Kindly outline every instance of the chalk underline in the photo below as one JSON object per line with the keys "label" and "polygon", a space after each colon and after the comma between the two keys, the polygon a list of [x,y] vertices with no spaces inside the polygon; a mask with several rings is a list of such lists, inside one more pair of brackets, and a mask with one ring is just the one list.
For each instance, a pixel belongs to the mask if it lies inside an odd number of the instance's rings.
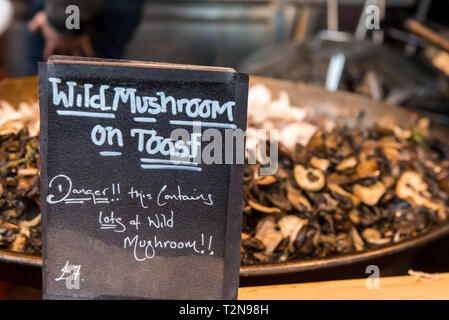
{"label": "chalk underline", "polygon": [[238,127],[234,124],[230,124],[213,122],[190,121],[173,120],[169,120],[170,124],[180,125],[193,126],[211,127],[224,128],[228,128],[235,129]]}
{"label": "chalk underline", "polygon": [[202,168],[195,167],[191,166],[169,165],[155,165],[143,164],[142,163],[141,168],[145,169],[149,169],[172,170],[179,170],[194,171],[201,172],[202,170]]}
{"label": "chalk underline", "polygon": [[135,117],[132,119],[136,122],[139,122],[152,123],[156,122],[156,119],[155,118],[147,117]]}
{"label": "chalk underline", "polygon": [[140,158],[141,162],[146,163],[159,163],[166,164],[185,165],[196,166],[199,164],[196,162],[185,161],[177,160],[170,160],[160,159],[144,158]]}
{"label": "chalk underline", "polygon": [[107,151],[103,151],[98,153],[102,156],[121,156],[122,154],[122,152]]}
{"label": "chalk underline", "polygon": [[62,110],[58,110],[56,111],[58,115],[69,116],[89,117],[98,118],[102,118],[115,119],[115,114],[111,113],[88,112],[81,111],[63,110]]}

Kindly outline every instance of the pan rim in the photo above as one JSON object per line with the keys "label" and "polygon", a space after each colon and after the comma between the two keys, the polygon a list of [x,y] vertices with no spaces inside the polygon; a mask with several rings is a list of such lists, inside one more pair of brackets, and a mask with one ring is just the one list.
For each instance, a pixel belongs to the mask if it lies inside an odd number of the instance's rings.
{"label": "pan rim", "polygon": [[396,244],[390,245],[377,249],[343,255],[338,255],[323,259],[304,260],[275,264],[266,264],[247,266],[242,266],[240,270],[240,276],[247,277],[277,275],[319,270],[327,268],[336,267],[350,263],[354,263],[361,262],[379,257],[383,257],[411,249],[416,248],[449,234],[449,222],[431,230],[420,236],[403,241]]}
{"label": "pan rim", "polygon": [[[338,255],[324,259],[302,260],[276,264],[266,264],[247,266],[240,266],[240,277],[249,277],[273,275],[287,274],[315,270],[319,270],[327,268],[340,266],[349,263],[361,262],[382,256],[385,256],[401,252],[412,248],[416,248],[446,235],[449,234],[449,223],[437,227],[422,235],[396,244],[383,247],[378,249],[365,251],[346,255]],[[40,268],[42,267],[42,257],[32,255],[16,253],[4,249],[0,249],[0,263],[20,264],[21,265]]]}

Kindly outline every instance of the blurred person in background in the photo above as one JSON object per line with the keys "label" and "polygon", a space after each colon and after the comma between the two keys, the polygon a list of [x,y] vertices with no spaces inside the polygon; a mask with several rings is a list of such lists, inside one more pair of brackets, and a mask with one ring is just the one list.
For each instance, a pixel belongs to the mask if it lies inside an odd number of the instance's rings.
{"label": "blurred person in background", "polygon": [[[37,73],[37,62],[47,60],[49,56],[54,54],[108,58],[122,58],[126,45],[140,21],[144,0],[31,0],[33,16],[28,25],[27,47],[28,73],[33,74]],[[80,29],[67,29],[66,22],[71,14],[66,12],[67,8],[73,5],[79,7]]]}
{"label": "blurred person in background", "polygon": [[[10,1],[8,0],[0,0],[0,67],[3,63],[3,46],[4,44],[3,35],[8,28],[12,21],[13,17],[13,8]],[[1,79],[6,76],[6,73],[0,68],[0,79]],[[1,290],[1,283],[0,285],[0,292]]]}

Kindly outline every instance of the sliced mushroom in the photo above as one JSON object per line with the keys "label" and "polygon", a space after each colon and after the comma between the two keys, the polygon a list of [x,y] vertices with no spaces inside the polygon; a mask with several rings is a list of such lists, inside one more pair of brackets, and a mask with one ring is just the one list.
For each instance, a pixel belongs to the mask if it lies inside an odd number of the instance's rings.
{"label": "sliced mushroom", "polygon": [[351,236],[353,240],[354,247],[355,247],[357,251],[363,251],[364,247],[364,243],[363,240],[360,236],[356,228],[353,227],[350,231]]}
{"label": "sliced mushroom", "polygon": [[381,180],[384,184],[387,189],[393,187],[395,185],[396,181],[396,179],[394,177],[385,175],[385,176],[382,177]]}
{"label": "sliced mushroom", "polygon": [[391,242],[391,238],[382,238],[380,233],[376,229],[370,228],[366,228],[362,233],[362,237],[369,243],[375,245],[383,245],[387,244]]}
{"label": "sliced mushroom", "polygon": [[24,253],[26,248],[28,239],[27,238],[26,236],[20,233],[18,233],[15,235],[15,239],[14,241],[11,245],[10,250],[14,252],[20,253]]}
{"label": "sliced mushroom", "polygon": [[400,158],[400,154],[398,150],[398,149],[390,147],[385,147],[382,149],[385,156],[389,161],[395,161],[399,159]]}
{"label": "sliced mushroom", "polygon": [[438,217],[441,222],[444,221],[446,221],[448,214],[447,209],[444,204],[440,204],[438,209],[437,212]]}
{"label": "sliced mushroom", "polygon": [[18,176],[33,176],[38,174],[39,172],[40,171],[36,168],[19,168],[18,172]]}
{"label": "sliced mushroom", "polygon": [[19,222],[19,225],[23,227],[27,227],[30,228],[35,227],[41,223],[41,213],[34,218],[33,219],[28,221],[24,220]]}
{"label": "sliced mushroom", "polygon": [[20,215],[19,210],[13,209],[9,209],[2,212],[9,218],[18,218]]}
{"label": "sliced mushroom", "polygon": [[243,210],[243,213],[250,214],[252,210],[252,208],[248,205],[244,204],[243,208],[242,212]]}
{"label": "sliced mushroom", "polygon": [[319,191],[324,187],[325,183],[325,179],[323,174],[320,170],[311,168],[307,169],[300,165],[296,165],[294,168],[294,174],[295,180],[299,186],[303,189],[307,191]]}
{"label": "sliced mushroom", "polygon": [[246,233],[242,232],[241,235],[241,240],[244,241],[250,238],[250,235]]}
{"label": "sliced mushroom", "polygon": [[20,229],[20,233],[24,235],[28,238],[32,237],[31,236],[31,232],[30,228],[25,226],[21,226]]}
{"label": "sliced mushroom", "polygon": [[440,205],[434,203],[430,200],[431,196],[428,190],[428,186],[424,181],[419,173],[412,171],[405,171],[400,177],[396,185],[396,195],[400,198],[408,202],[413,206],[417,207],[422,206],[430,209],[436,211],[440,210]]}
{"label": "sliced mushroom", "polygon": [[348,158],[352,153],[353,155],[353,148],[346,142],[337,149],[336,155],[341,158]]}
{"label": "sliced mushroom", "polygon": [[328,187],[331,192],[341,197],[349,199],[352,201],[352,205],[356,207],[357,206],[360,204],[360,198],[357,196],[346,191],[341,187],[338,185],[334,183],[330,183],[332,184],[328,184]]}
{"label": "sliced mushroom", "polygon": [[378,121],[378,124],[379,128],[385,131],[390,131],[400,140],[406,140],[410,138],[412,134],[411,130],[405,129],[403,129],[396,124],[394,118],[393,114],[388,114],[384,116]]}
{"label": "sliced mushroom", "polygon": [[357,165],[357,160],[355,156],[353,156],[344,160],[337,165],[336,168],[337,171],[344,171],[348,169],[353,168]]}
{"label": "sliced mushroom", "polygon": [[265,250],[265,246],[262,241],[256,238],[252,237],[249,238],[244,240],[242,240],[242,245],[245,249],[255,251],[257,252]]}
{"label": "sliced mushroom", "polygon": [[397,142],[395,138],[390,136],[386,137],[384,137],[378,141],[378,145],[382,148],[389,148],[393,149],[400,150],[402,147],[401,143]]}
{"label": "sliced mushroom", "polygon": [[286,179],[290,177],[291,175],[291,173],[285,169],[279,166],[277,171],[276,173],[276,177],[279,179]]}
{"label": "sliced mushroom", "polygon": [[393,131],[395,135],[399,140],[403,140],[403,141],[411,138],[412,134],[412,131],[407,129],[403,129],[398,126],[395,126],[393,129]]}
{"label": "sliced mushroom", "polygon": [[287,215],[285,216],[279,220],[278,224],[282,233],[283,233],[284,237],[289,237],[289,250],[292,251],[294,250],[293,244],[298,234],[305,225],[307,225],[308,221],[308,220],[301,219],[298,217],[294,215]]}
{"label": "sliced mushroom", "polygon": [[360,222],[360,214],[358,210],[356,209],[352,209],[349,213],[348,215],[350,220],[352,221],[354,225],[358,225]]}
{"label": "sliced mushroom", "polygon": [[1,222],[0,227],[6,229],[13,231],[19,231],[20,229],[20,227],[14,224],[7,222],[3,223],[2,224]]}
{"label": "sliced mushroom", "polygon": [[273,217],[271,215],[270,217],[266,217],[260,220],[258,224],[256,229],[257,229],[256,233],[255,238],[259,240],[264,244],[265,248],[264,253],[267,255],[271,255],[282,240],[283,238],[283,233],[277,228]]}
{"label": "sliced mushroom", "polygon": [[361,179],[378,176],[380,174],[377,163],[374,159],[369,159],[371,160],[365,160],[359,163],[359,164],[356,169],[356,175]]}
{"label": "sliced mushroom", "polygon": [[277,181],[276,177],[271,175],[266,175],[268,176],[258,176],[257,180],[256,178],[256,183],[259,185],[269,185]]}
{"label": "sliced mushroom", "polygon": [[343,253],[349,253],[351,250],[353,245],[353,241],[351,236],[348,234],[341,233],[343,234],[339,234],[336,238],[336,247],[338,252]]}
{"label": "sliced mushroom", "polygon": [[257,203],[256,202],[252,200],[248,200],[248,205],[249,203],[250,207],[256,210],[261,212],[273,214],[277,214],[281,213],[281,209],[274,207],[267,207]]}
{"label": "sliced mushroom", "polygon": [[317,130],[310,140],[309,139],[309,143],[307,145],[307,149],[311,151],[314,150],[318,149],[322,147],[324,143],[323,137],[323,133],[321,130]]}
{"label": "sliced mushroom", "polygon": [[261,262],[268,262],[270,258],[271,257],[263,252],[255,252],[253,255],[255,258]]}
{"label": "sliced mushroom", "polygon": [[310,211],[312,210],[312,207],[306,197],[303,196],[300,191],[296,189],[289,185],[288,189],[287,198],[295,209],[299,211],[299,212]]}
{"label": "sliced mushroom", "polygon": [[379,200],[384,194],[386,190],[386,189],[385,185],[381,182],[379,181],[374,184],[366,187],[358,184],[353,186],[354,194],[358,196],[363,203],[367,205],[373,206],[377,204]]}
{"label": "sliced mushroom", "polygon": [[24,176],[18,179],[19,182],[18,183],[17,189],[25,190],[29,190],[34,181],[34,177],[30,176]]}
{"label": "sliced mushroom", "polygon": [[325,234],[320,234],[319,241],[319,243],[325,243],[330,244],[330,245],[335,247],[336,245],[336,238],[334,234],[324,235]]}
{"label": "sliced mushroom", "polygon": [[[342,185],[353,182],[353,178],[346,175],[342,175],[335,172],[333,173],[331,173],[327,178],[327,183],[329,184],[333,184]],[[358,178],[357,179],[358,181]]]}
{"label": "sliced mushroom", "polygon": [[282,210],[286,211],[290,211],[292,208],[292,206],[288,199],[287,200],[283,194],[284,193],[274,193],[270,194],[266,194],[266,196],[271,203]]}
{"label": "sliced mushroom", "polygon": [[324,140],[324,143],[327,149],[336,150],[338,147],[340,143],[341,137],[334,132],[326,134],[326,136]]}
{"label": "sliced mushroom", "polygon": [[319,171],[325,172],[328,168],[330,164],[330,160],[324,158],[320,158],[313,156],[310,160],[310,165],[315,168],[321,170]]}
{"label": "sliced mushroom", "polygon": [[396,125],[396,122],[393,114],[389,113],[386,114],[384,114],[379,120],[378,118],[377,125],[378,129],[384,132],[391,132]]}
{"label": "sliced mushroom", "polygon": [[327,193],[318,193],[314,198],[315,203],[318,204],[318,209],[319,211],[332,212],[336,210],[338,206],[338,200],[337,200],[333,198]]}

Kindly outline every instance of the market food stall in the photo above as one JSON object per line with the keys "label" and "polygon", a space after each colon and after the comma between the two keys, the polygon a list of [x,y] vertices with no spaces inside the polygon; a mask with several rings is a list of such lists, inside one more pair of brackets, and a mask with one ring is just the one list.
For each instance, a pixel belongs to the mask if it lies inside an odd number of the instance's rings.
{"label": "market food stall", "polygon": [[[429,1],[396,1],[386,4],[381,1],[267,1],[199,3],[146,1],[141,23],[124,56],[136,60],[166,60],[155,68],[235,73],[228,65],[249,74],[248,108],[245,161],[241,178],[235,186],[242,184],[241,243],[237,246],[223,238],[223,247],[240,250],[239,299],[447,299],[449,253],[446,249],[449,239],[449,121],[447,115],[448,61],[447,26]],[[0,68],[7,71],[0,74],[0,299],[7,288],[18,288],[14,297],[40,297],[42,288],[46,290],[42,277],[48,228],[42,195],[42,151],[39,97],[49,97],[57,91],[39,88],[37,75],[21,77],[25,73],[24,52],[11,45],[14,39],[24,39],[25,2],[17,1],[14,24],[0,40]],[[142,117],[134,117],[134,122],[156,126],[157,117],[146,117],[152,101],[173,99],[173,114],[186,112],[197,100],[197,107],[210,99],[176,99],[158,91],[156,97],[137,96],[137,108]],[[117,68],[129,64],[144,68],[147,62],[88,59],[57,56],[53,62],[87,65],[83,91],[89,98],[90,80],[96,76],[89,68],[97,63]],[[197,92],[209,91],[216,95],[227,91],[209,87],[218,78],[208,79],[206,89],[188,77],[180,77],[172,82],[161,81],[167,88],[172,84],[175,92],[187,91],[189,80]],[[363,27],[364,15],[359,14],[370,5],[378,6],[385,28],[370,30]],[[118,97],[114,103],[126,103],[131,95],[119,86],[117,78],[102,76],[98,96],[113,85]],[[213,255],[212,242],[202,231],[199,242],[204,250],[195,253]],[[141,168],[157,168],[170,160],[143,158]],[[105,243],[104,239],[79,236],[91,248]],[[210,120],[226,113],[230,105],[218,103]],[[205,126],[237,128],[235,123],[211,122]],[[146,86],[127,74],[129,83],[145,92]],[[89,104],[91,99],[76,96],[75,107]],[[185,126],[192,124],[184,119],[170,119],[170,124]],[[99,117],[125,121],[123,116],[108,114]],[[103,150],[103,156],[120,156],[121,152]],[[388,12],[401,13],[401,19],[389,19]],[[273,166],[277,169],[265,176],[260,170]],[[150,28],[153,32],[148,43],[143,41]],[[175,67],[164,62],[189,63]],[[267,140],[261,139],[260,132],[270,133]],[[203,269],[220,274],[219,267]],[[211,67],[197,67],[192,64],[215,65]],[[202,171],[194,164],[187,169]],[[62,84],[77,87],[69,80]],[[116,76],[117,69],[107,71]],[[227,120],[234,121],[231,111]],[[136,102],[130,108],[135,114]],[[186,165],[178,161],[171,164]]]}

